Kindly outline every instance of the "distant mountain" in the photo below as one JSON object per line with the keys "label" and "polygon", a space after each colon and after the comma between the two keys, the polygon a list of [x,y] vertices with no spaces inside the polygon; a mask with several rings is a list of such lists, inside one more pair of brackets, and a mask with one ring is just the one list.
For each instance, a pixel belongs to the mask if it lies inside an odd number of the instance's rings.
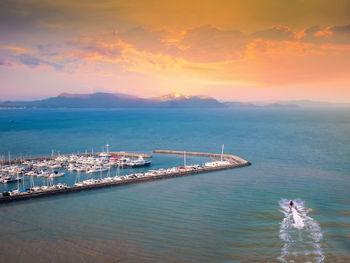
{"label": "distant mountain", "polygon": [[175,92],[173,93],[171,93],[158,97],[151,98],[154,100],[163,101],[172,101],[187,100],[195,98],[198,98],[204,100],[210,100],[214,99],[208,96],[203,95],[193,96],[187,96],[183,94]]}
{"label": "distant mountain", "polygon": [[350,103],[340,103],[326,102],[320,101],[302,100],[294,100],[290,101],[283,101],[278,103],[285,104],[293,104],[297,105],[301,107],[310,108],[335,108],[350,107]]}
{"label": "distant mountain", "polygon": [[235,101],[231,101],[229,102],[224,102],[225,105],[229,107],[256,107],[258,106],[250,102],[241,102]]}
{"label": "distant mountain", "polygon": [[224,102],[225,105],[229,107],[259,107],[280,108],[297,108],[301,107],[306,108],[331,108],[350,107],[350,103],[340,103],[322,102],[306,100],[294,100],[292,101],[282,101],[268,102],[264,101],[244,102],[240,102],[234,101]]}
{"label": "distant mountain", "polygon": [[315,108],[326,107],[350,107],[350,103],[339,103],[321,102],[305,100],[285,101],[279,101],[261,102],[257,101],[253,102],[240,102],[236,101],[220,102],[213,98],[206,96],[188,96],[178,93],[171,93],[163,96],[146,99],[122,93],[101,93],[83,94],[63,93],[57,96],[41,100],[29,101],[8,101],[0,102],[0,109],[13,108],[212,108],[235,107],[255,107],[284,108],[311,107]]}
{"label": "distant mountain", "polygon": [[205,107],[214,108],[218,108],[227,107],[222,103],[221,103],[215,99],[210,97],[204,96],[186,96],[182,94],[178,93],[172,93],[160,97],[152,98],[152,100],[159,103],[162,107],[177,108],[189,108],[196,107],[200,108]]}
{"label": "distant mountain", "polygon": [[300,106],[296,104],[286,104],[276,103],[273,103],[265,105],[265,107],[278,108],[299,108]]}
{"label": "distant mountain", "polygon": [[117,93],[105,93],[79,94],[63,93],[58,96],[41,100],[31,101],[10,101],[0,102],[0,107],[10,107],[43,108],[153,108],[213,108],[224,107],[226,106],[215,99],[207,97],[185,96],[177,93],[167,95],[157,98],[145,99],[125,94]]}

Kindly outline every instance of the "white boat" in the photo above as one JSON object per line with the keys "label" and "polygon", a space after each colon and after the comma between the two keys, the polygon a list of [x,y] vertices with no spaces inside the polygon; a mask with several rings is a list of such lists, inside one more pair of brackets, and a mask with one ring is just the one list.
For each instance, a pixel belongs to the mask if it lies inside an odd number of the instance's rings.
{"label": "white boat", "polygon": [[37,177],[48,177],[50,175],[48,171],[45,171],[41,170],[37,175]]}
{"label": "white boat", "polygon": [[216,167],[229,165],[231,164],[230,162],[226,160],[224,160],[220,161],[222,160],[218,161],[207,162],[203,165],[206,167]]}
{"label": "white boat", "polygon": [[108,170],[108,168],[104,167],[93,167],[86,172],[87,173],[93,173],[104,172]]}
{"label": "white boat", "polygon": [[64,173],[63,172],[59,172],[55,171],[48,176],[52,178],[55,177],[60,177],[64,175]]}
{"label": "white boat", "polygon": [[35,171],[30,171],[25,174],[27,176],[35,176],[39,174]]}
{"label": "white boat", "polygon": [[84,167],[77,167],[75,170],[78,172],[82,172],[88,170],[88,168]]}
{"label": "white boat", "polygon": [[109,153],[103,152],[98,155],[101,157],[111,157],[111,155]]}
{"label": "white boat", "polygon": [[54,164],[47,166],[52,169],[57,169],[61,168],[61,165],[59,164]]}
{"label": "white boat", "polygon": [[1,175],[0,182],[1,183],[7,183],[14,182],[22,180],[22,178],[20,177],[13,176],[3,175],[2,177]]}
{"label": "white boat", "polygon": [[145,159],[141,156],[138,156],[140,157],[136,160],[132,160],[132,161],[126,163],[126,166],[129,167],[133,168],[137,167],[148,166],[153,162],[147,160],[143,160]]}
{"label": "white boat", "polygon": [[36,186],[32,188],[31,189],[31,190],[36,192],[41,191],[41,187],[40,186]]}
{"label": "white boat", "polygon": [[204,163],[204,167],[217,167],[218,165],[219,164],[215,161],[211,162],[208,162]]}

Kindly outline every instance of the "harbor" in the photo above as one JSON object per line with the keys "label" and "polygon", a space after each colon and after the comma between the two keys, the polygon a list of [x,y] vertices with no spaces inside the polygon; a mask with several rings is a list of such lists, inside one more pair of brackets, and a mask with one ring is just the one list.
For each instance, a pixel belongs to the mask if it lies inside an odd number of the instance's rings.
{"label": "harbor", "polygon": [[[9,164],[0,171],[8,170],[7,177],[12,175],[13,183],[17,181],[17,189],[1,193],[0,203],[37,198],[61,194],[79,192],[85,190],[90,190],[108,187],[125,185],[177,177],[186,176],[242,167],[251,165],[249,162],[237,156],[228,154],[223,154],[223,147],[221,154],[209,153],[191,152],[164,150],[155,150],[154,153],[159,154],[168,154],[183,155],[184,160],[182,166],[137,172],[121,175],[120,170],[126,168],[136,168],[151,165],[151,161],[145,160],[142,158],[153,158],[149,155],[135,153],[113,152],[104,152],[92,154],[70,155],[63,155],[47,158],[39,157],[34,160],[26,158],[15,164]],[[70,185],[62,183],[54,184],[54,179],[64,176],[65,171],[76,171],[76,178],[74,184]],[[209,157],[211,161],[204,162],[203,164],[187,164],[187,156]],[[80,180],[80,173],[96,173],[99,177]],[[33,177],[43,177],[44,184],[35,187]],[[26,176],[30,177],[30,187],[26,188],[24,182]],[[116,175],[111,177],[111,169],[113,166],[116,170]],[[137,158],[139,159],[130,159],[131,157]],[[60,170],[54,172],[55,168]],[[11,159],[8,163],[13,163]]]}

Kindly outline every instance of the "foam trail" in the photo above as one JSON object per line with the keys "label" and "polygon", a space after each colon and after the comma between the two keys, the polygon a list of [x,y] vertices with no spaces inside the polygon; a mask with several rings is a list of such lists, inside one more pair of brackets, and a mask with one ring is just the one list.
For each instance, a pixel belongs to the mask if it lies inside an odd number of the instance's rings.
{"label": "foam trail", "polygon": [[313,219],[306,214],[312,210],[306,208],[303,201],[299,199],[293,200],[294,204],[293,208],[289,208],[289,200],[285,199],[281,199],[279,202],[280,210],[285,216],[280,224],[280,234],[279,236],[283,243],[281,251],[281,255],[278,259],[284,263],[306,262],[309,263],[321,263],[325,259],[320,243],[323,237],[320,227],[316,220]]}

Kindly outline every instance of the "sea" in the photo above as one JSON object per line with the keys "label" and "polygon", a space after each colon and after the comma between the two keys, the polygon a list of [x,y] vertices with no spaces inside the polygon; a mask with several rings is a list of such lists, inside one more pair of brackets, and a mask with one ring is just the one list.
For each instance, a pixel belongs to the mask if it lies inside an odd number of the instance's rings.
{"label": "sea", "polygon": [[[224,143],[224,152],[237,155],[249,161],[252,165],[247,167],[123,186],[15,202],[0,204],[0,262],[244,262],[316,262],[350,262],[350,109],[261,108],[200,109],[34,109],[0,110],[0,155],[4,158],[17,158],[104,151],[109,143],[109,150],[152,154],[152,166],[146,169],[154,169],[183,166],[184,156],[155,154],[152,150],[159,149],[220,153]],[[65,171],[65,175],[55,181],[70,184],[77,180],[77,174]],[[187,164],[202,164],[207,158],[187,156]],[[15,182],[0,186],[1,192],[19,188]],[[134,173],[133,169],[122,169],[121,174]],[[294,207],[289,207],[289,200],[294,200]],[[93,176],[81,174],[84,179]],[[113,177],[117,171],[111,170]],[[40,178],[34,182],[40,184]]]}

